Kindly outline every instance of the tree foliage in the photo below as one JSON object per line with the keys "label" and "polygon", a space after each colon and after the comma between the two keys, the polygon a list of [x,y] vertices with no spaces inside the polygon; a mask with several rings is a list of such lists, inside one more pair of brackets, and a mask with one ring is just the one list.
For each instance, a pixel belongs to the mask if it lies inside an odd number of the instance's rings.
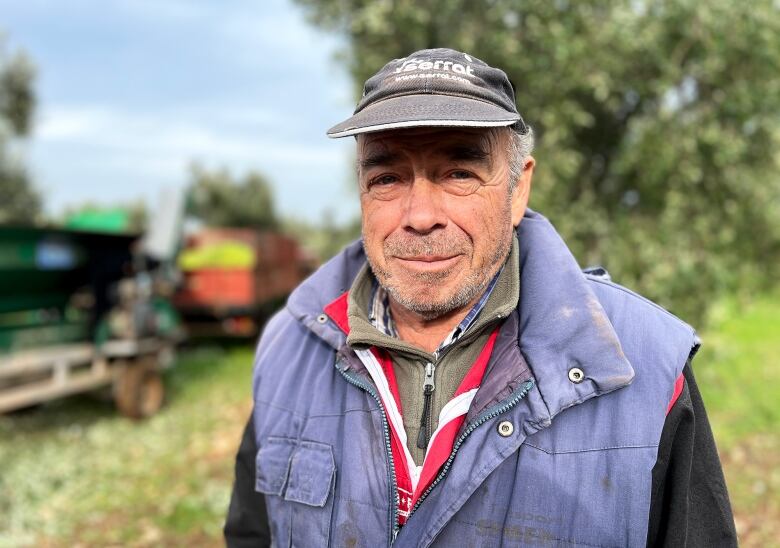
{"label": "tree foliage", "polygon": [[505,69],[516,86],[518,109],[538,133],[537,168],[531,205],[552,219],[582,264],[604,264],[618,282],[631,286],[692,321],[700,321],[714,297],[722,293],[762,289],[780,279],[780,40],[780,7],[771,0],[736,2],[727,0],[333,0],[298,0],[315,24],[346,36],[349,48],[342,53],[359,92],[363,82],[387,61],[427,47],[455,47]]}
{"label": "tree foliage", "polygon": [[255,172],[250,172],[236,180],[227,169],[209,170],[196,164],[191,169],[191,181],[189,199],[189,211],[194,217],[198,218],[208,225],[218,227],[245,227],[262,229],[273,228],[278,224],[274,208],[272,190],[266,178]]}
{"label": "tree foliage", "polygon": [[27,172],[20,160],[11,149],[15,141],[29,134],[35,105],[33,86],[35,72],[32,64],[24,53],[6,54],[0,41],[0,222],[28,223],[39,215],[41,208],[41,198],[32,186]]}
{"label": "tree foliage", "polygon": [[300,218],[285,217],[282,227],[285,232],[293,236],[309,251],[314,254],[319,261],[323,262],[331,258],[347,244],[353,241],[360,236],[361,228],[361,222],[359,217],[346,223],[340,223],[336,221],[331,211],[325,211],[318,221]]}

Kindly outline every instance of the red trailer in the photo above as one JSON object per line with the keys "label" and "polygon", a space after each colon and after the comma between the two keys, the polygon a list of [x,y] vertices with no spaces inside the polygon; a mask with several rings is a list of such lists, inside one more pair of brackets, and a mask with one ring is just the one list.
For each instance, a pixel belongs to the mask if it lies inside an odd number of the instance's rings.
{"label": "red trailer", "polygon": [[288,294],[313,270],[314,260],[301,249],[296,240],[282,234],[234,228],[208,228],[188,237],[179,258],[179,267],[183,275],[183,282],[173,301],[182,316],[191,335],[214,335],[253,336],[257,334],[259,326],[268,314],[282,305]]}

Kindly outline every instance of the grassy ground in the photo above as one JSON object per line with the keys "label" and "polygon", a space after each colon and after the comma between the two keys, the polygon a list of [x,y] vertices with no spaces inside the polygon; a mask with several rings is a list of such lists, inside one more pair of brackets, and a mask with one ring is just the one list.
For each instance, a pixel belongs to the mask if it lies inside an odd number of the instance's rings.
{"label": "grassy ground", "polygon": [[206,349],[186,352],[166,378],[170,404],[161,412],[146,422],[134,422],[117,415],[111,404],[87,397],[75,397],[0,419],[0,546],[221,546],[221,526],[229,498],[233,459],[242,428],[250,411],[250,382],[252,355],[250,347],[230,350]]}
{"label": "grassy ground", "polygon": [[780,382],[780,297],[762,299],[742,310],[725,303],[716,312],[711,329],[702,336],[704,346],[694,362],[694,367],[720,451],[742,547],[780,546]]}
{"label": "grassy ground", "polygon": [[[233,457],[250,407],[249,383],[252,357],[251,348],[203,348],[183,352],[177,366],[166,377],[170,404],[150,421],[134,422],[117,416],[111,404],[87,397],[76,397],[0,418],[0,546],[221,546],[221,526],[231,487]],[[780,536],[780,382],[780,299],[766,299],[738,313],[728,305],[719,310],[713,328],[703,334],[705,346],[695,362],[695,369],[718,440],[743,546],[772,546]]]}

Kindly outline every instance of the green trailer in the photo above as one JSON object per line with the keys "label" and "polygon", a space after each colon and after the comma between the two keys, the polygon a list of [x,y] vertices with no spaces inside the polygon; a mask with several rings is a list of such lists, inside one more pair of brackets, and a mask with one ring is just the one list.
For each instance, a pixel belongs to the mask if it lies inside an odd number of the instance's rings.
{"label": "green trailer", "polygon": [[167,297],[172,291],[161,273],[160,264],[145,254],[141,235],[72,229],[0,226],[0,414],[72,394],[110,386],[119,411],[137,419],[154,414],[162,404],[164,392],[160,371],[171,364],[176,343],[181,337],[178,318]]}

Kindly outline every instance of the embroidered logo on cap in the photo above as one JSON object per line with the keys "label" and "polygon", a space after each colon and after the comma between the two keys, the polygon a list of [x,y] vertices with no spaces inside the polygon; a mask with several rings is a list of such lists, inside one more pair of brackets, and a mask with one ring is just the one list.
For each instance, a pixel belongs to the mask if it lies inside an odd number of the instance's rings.
{"label": "embroidered logo on cap", "polygon": [[396,73],[409,72],[420,70],[424,71],[433,70],[450,71],[467,76],[473,76],[473,69],[470,64],[465,65],[451,61],[439,60],[425,60],[416,58],[404,59],[400,67],[395,70]]}

